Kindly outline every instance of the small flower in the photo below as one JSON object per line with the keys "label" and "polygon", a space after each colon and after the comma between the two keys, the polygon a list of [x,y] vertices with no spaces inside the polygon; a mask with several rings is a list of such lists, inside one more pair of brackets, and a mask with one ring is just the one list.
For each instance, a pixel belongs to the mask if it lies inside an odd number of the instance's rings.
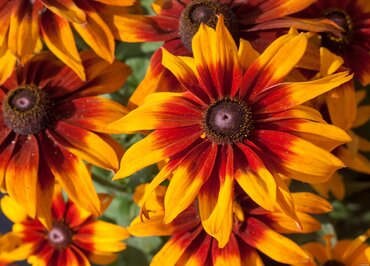
{"label": "small flower", "polygon": [[[128,229],[130,233],[136,236],[148,236],[155,235],[171,237],[159,252],[153,258],[152,265],[186,265],[192,263],[196,265],[260,265],[261,259],[257,252],[257,250],[277,261],[285,263],[306,262],[309,258],[297,244],[285,237],[280,233],[298,233],[295,222],[287,216],[279,212],[270,212],[263,209],[242,194],[236,194],[233,216],[233,229],[229,240],[225,246],[221,248],[214,239],[203,230],[196,208],[195,204],[191,205],[169,224],[163,224],[164,212],[164,199],[167,187],[160,186],[152,193],[147,207],[150,219],[135,218]],[[313,232],[320,229],[320,223],[309,214],[313,213],[317,214],[331,211],[331,206],[327,201],[311,193],[293,193],[297,213],[302,219],[303,233]],[[140,185],[135,191],[134,200],[141,205],[141,200],[149,186]]]}
{"label": "small flower", "polygon": [[[96,220],[96,218],[92,213],[80,208],[70,200],[66,202],[63,198],[62,192],[60,188],[56,187],[53,199],[52,210],[52,227],[46,228],[39,220],[29,217],[19,205],[14,200],[6,195],[1,201],[1,206],[4,213],[14,224],[12,233],[19,239],[18,247],[3,254],[14,261],[28,259],[29,264],[36,265],[51,265],[55,266],[74,265],[90,265],[90,261],[96,264],[109,264],[116,260],[117,256],[117,252],[124,250],[126,246],[122,241],[130,236],[125,228],[107,222]],[[101,203],[106,207],[110,204],[106,202]],[[101,199],[108,199],[102,196]]]}
{"label": "small flower", "polygon": [[324,243],[316,242],[312,242],[302,245],[302,248],[306,251],[311,255],[310,263],[304,264],[299,264],[299,266],[316,266],[320,265],[327,266],[353,266],[368,265],[370,262],[370,247],[366,244],[366,240],[370,237],[370,228],[366,233],[360,236],[353,240],[341,240],[337,242],[333,245],[333,235],[326,235],[323,237]]}
{"label": "small flower", "polygon": [[[112,28],[108,24],[107,20],[112,20],[113,15],[118,16],[122,15],[122,9],[126,6],[130,6],[135,2],[132,0],[123,0],[119,1],[113,0],[79,0],[61,1],[39,0],[13,0],[11,1],[2,1],[0,5],[0,22],[2,26],[0,33],[0,45],[1,49],[0,58],[1,65],[7,65],[7,67],[1,68],[0,75],[0,84],[4,81],[11,72],[16,60],[23,64],[27,62],[31,57],[35,50],[40,50],[42,45],[41,41],[62,61],[77,73],[80,78],[85,80],[86,76],[82,62],[75,43],[75,39],[72,27],[94,51],[94,52],[109,63],[113,63],[115,46]],[[114,7],[116,12],[112,12]]]}
{"label": "small flower", "polygon": [[[263,208],[273,211],[279,209],[296,219],[292,200],[289,191],[281,178],[280,174],[309,183],[317,183],[324,182],[339,168],[343,167],[343,163],[330,153],[306,140],[306,135],[320,139],[323,135],[337,145],[350,141],[349,136],[339,128],[323,123],[322,118],[318,112],[301,104],[353,78],[344,72],[310,82],[295,83],[283,82],[285,77],[302,57],[306,47],[307,40],[304,34],[299,34],[293,31],[277,40],[259,57],[247,41],[241,40],[239,51],[223,23],[222,15],[215,30],[203,24],[193,40],[194,58],[174,56],[163,49],[163,64],[172,72],[187,91],[183,93],[154,93],[147,97],[146,103],[110,126],[114,129],[129,132],[155,129],[147,137],[131,146],[122,159],[120,168],[114,179],[126,177],[147,166],[168,158],[169,160],[152,182],[152,190],[169,177],[170,181],[165,200],[165,223],[170,222],[198,197],[200,214],[204,228],[211,235],[217,235],[223,223],[229,224],[229,228],[224,232],[226,237],[221,242],[225,244],[231,231],[234,185],[239,184],[248,195]],[[290,60],[285,60],[288,53]]]}
{"label": "small flower", "polygon": [[8,192],[11,197],[24,207],[30,216],[46,219],[45,223],[50,223],[50,208],[55,180],[63,186],[70,198],[96,215],[100,212],[99,202],[90,176],[82,159],[101,167],[113,170],[118,169],[119,159],[122,154],[122,149],[107,133],[115,133],[107,128],[107,124],[111,123],[126,113],[126,109],[117,103],[95,95],[112,92],[120,88],[130,72],[129,66],[117,61],[112,64],[107,63],[90,52],[85,52],[81,54],[88,78],[84,83],[73,71],[49,53],[44,53],[37,55],[23,67],[19,66],[12,75],[0,88],[0,186]]}

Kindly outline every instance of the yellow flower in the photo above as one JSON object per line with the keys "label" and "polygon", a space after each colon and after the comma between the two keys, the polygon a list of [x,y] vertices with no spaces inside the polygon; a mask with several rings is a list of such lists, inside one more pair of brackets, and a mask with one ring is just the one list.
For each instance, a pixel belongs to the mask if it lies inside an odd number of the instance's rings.
{"label": "yellow flower", "polygon": [[[53,199],[52,210],[53,215],[52,228],[46,228],[39,220],[33,219],[26,214],[21,207],[14,200],[6,195],[1,201],[1,207],[5,215],[14,223],[12,234],[17,238],[18,244],[0,254],[10,260],[15,261],[27,259],[30,264],[35,265],[51,265],[55,266],[76,265],[90,265],[90,261],[96,264],[109,264],[116,260],[117,256],[117,252],[124,250],[126,246],[122,241],[129,236],[126,229],[117,225],[97,220],[93,214],[80,208],[71,201],[65,201],[60,188],[56,187]],[[100,199],[105,209],[109,205],[111,198],[100,194]]]}
{"label": "yellow flower", "polygon": [[[220,246],[226,243],[231,232],[234,187],[239,184],[248,195],[263,208],[273,211],[280,210],[297,220],[291,195],[280,175],[282,174],[304,182],[317,183],[324,182],[339,168],[343,167],[343,163],[327,151],[307,141],[306,135],[329,141],[338,145],[350,141],[349,137],[343,130],[322,122],[322,116],[318,112],[301,104],[350,80],[352,76],[345,72],[332,75],[310,82],[283,82],[286,76],[305,53],[307,41],[305,34],[299,34],[294,30],[276,40],[259,56],[247,41],[240,40],[239,51],[221,16],[215,30],[203,24],[193,39],[193,48],[194,58],[175,56],[163,49],[163,65],[171,71],[186,90],[184,93],[154,93],[148,96],[144,104],[110,126],[118,131],[129,132],[155,129],[152,133],[129,148],[121,160],[120,170],[115,174],[115,179],[126,177],[147,166],[168,158],[169,160],[152,182],[148,195],[161,183],[172,175],[165,199],[165,223],[170,222],[198,197],[201,220],[206,231],[212,235],[218,235],[224,223],[230,225],[225,230]],[[289,60],[285,59],[289,53]]]}

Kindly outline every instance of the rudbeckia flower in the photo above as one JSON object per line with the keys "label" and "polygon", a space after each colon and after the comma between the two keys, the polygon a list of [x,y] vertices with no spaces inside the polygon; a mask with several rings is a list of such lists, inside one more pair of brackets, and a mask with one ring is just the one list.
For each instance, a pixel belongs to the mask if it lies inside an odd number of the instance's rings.
{"label": "rudbeckia flower", "polygon": [[310,18],[324,17],[334,22],[343,29],[342,33],[338,36],[328,32],[321,34],[321,45],[336,54],[343,57],[344,59],[345,66],[349,68],[354,72],[355,76],[364,86],[370,83],[370,11],[370,2],[365,0],[335,0],[331,1],[323,0],[318,0],[298,15],[300,16]]}
{"label": "rudbeckia flower", "polygon": [[[339,31],[325,20],[297,20],[286,16],[299,11],[309,6],[315,0],[268,0],[264,1],[256,0],[243,1],[221,0],[186,0],[182,1],[170,0],[157,0],[151,5],[156,15],[126,15],[118,17],[114,17],[113,22],[116,30],[114,31],[116,38],[126,42],[151,42],[164,41],[164,48],[174,54],[190,56],[192,48],[191,43],[193,37],[202,23],[214,28],[217,23],[217,16],[222,15],[231,34],[236,41],[240,38],[252,41],[254,48],[261,51],[275,39],[281,34],[280,28],[300,27],[305,30],[307,24],[317,32],[326,31],[334,32]],[[175,91],[182,90],[175,78],[162,64],[162,52],[159,48],[153,55],[146,76],[134,93],[130,100],[130,106],[134,107],[142,104],[147,95],[155,91]],[[284,23],[280,23],[275,27],[272,23],[277,19],[284,18]],[[266,29],[270,30],[260,37],[260,33]]]}
{"label": "rudbeckia flower", "polygon": [[108,62],[112,63],[114,59],[114,54],[115,44],[112,30],[105,19],[114,15],[119,16],[121,13],[112,14],[112,7],[119,10],[126,6],[130,6],[135,2],[132,0],[124,0],[120,1],[112,0],[77,0],[61,1],[39,0],[26,1],[24,0],[14,0],[12,1],[1,1],[0,6],[0,23],[1,27],[0,34],[0,61],[6,68],[1,68],[0,75],[0,82],[2,83],[9,73],[9,69],[14,65],[16,60],[23,64],[29,60],[37,46],[41,46],[41,41],[47,46],[50,51],[77,73],[80,78],[85,80],[86,76],[81,59],[76,46],[72,27],[81,37],[95,52],[95,53]]}
{"label": "rudbeckia flower", "polygon": [[299,264],[299,266],[304,266],[302,265],[311,266],[325,265],[330,266],[354,266],[369,265],[370,261],[370,247],[366,244],[366,240],[370,237],[370,229],[366,233],[360,236],[353,240],[339,240],[334,246],[332,241],[333,235],[326,235],[323,237],[324,243],[316,242],[311,242],[303,245],[302,248],[308,252],[312,256],[310,262],[306,264]]}
{"label": "rudbeckia flower", "polygon": [[63,186],[70,198],[83,207],[95,214],[99,214],[99,202],[90,176],[82,159],[101,167],[113,170],[118,169],[119,161],[122,151],[120,147],[107,133],[115,133],[107,128],[107,124],[116,120],[126,113],[126,109],[117,103],[96,95],[112,92],[120,88],[130,72],[129,66],[117,61],[112,64],[107,63],[90,52],[85,52],[81,54],[88,78],[84,83],[73,71],[49,53],[43,53],[36,56],[23,67],[18,67],[7,81],[0,86],[0,186],[25,209],[32,218],[36,216],[50,220],[50,207],[55,179]]}
{"label": "rudbeckia flower", "polygon": [[[126,229],[117,225],[98,220],[92,213],[80,208],[70,200],[66,202],[63,197],[61,189],[56,187],[53,199],[52,210],[52,226],[48,229],[38,220],[30,217],[25,213],[22,207],[9,197],[5,196],[1,201],[1,207],[5,215],[14,223],[12,233],[19,237],[20,245],[4,255],[16,261],[27,259],[28,262],[33,265],[51,265],[55,266],[76,265],[90,265],[90,261],[96,264],[101,264],[105,265],[111,263],[117,259],[117,252],[124,250],[126,246],[121,240],[127,239],[129,235]],[[109,198],[101,194],[103,209],[109,206]]]}
{"label": "rudbeckia flower", "polygon": [[[147,206],[150,218],[149,220],[143,220],[139,217],[135,218],[128,229],[132,235],[141,237],[155,235],[172,237],[154,257],[151,265],[259,265],[263,265],[259,256],[257,250],[277,261],[285,263],[295,263],[308,261],[309,257],[296,243],[280,234],[283,233],[299,233],[293,221],[287,216],[278,212],[270,212],[261,208],[248,198],[241,194],[235,198],[233,226],[231,237],[223,247],[219,247],[216,240],[207,234],[202,228],[195,204],[191,205],[169,224],[163,224],[164,212],[164,200],[166,187],[159,186],[150,197],[150,202]],[[303,229],[300,233],[312,232],[320,229],[320,223],[309,214],[313,213],[318,214],[327,212],[331,210],[331,205],[323,199],[311,193],[294,193],[293,196],[297,213],[301,217]],[[141,185],[135,190],[134,200],[139,203],[148,186]]]}
{"label": "rudbeckia flower", "polygon": [[119,171],[115,174],[115,179],[126,177],[147,166],[168,158],[169,160],[152,182],[147,195],[166,179],[171,177],[165,200],[165,223],[169,223],[198,197],[200,215],[205,230],[212,235],[217,235],[222,224],[230,225],[227,232],[231,232],[234,187],[236,181],[254,201],[266,210],[281,210],[297,220],[290,194],[280,175],[285,175],[295,179],[310,183],[318,183],[326,181],[337,169],[343,167],[343,163],[327,151],[306,140],[306,136],[335,142],[339,145],[350,140],[349,136],[339,128],[324,123],[318,112],[301,104],[351,79],[346,72],[338,73],[315,81],[297,83],[283,82],[285,77],[305,53],[307,40],[304,34],[298,34],[294,31],[279,38],[259,57],[247,41],[240,40],[239,52],[233,38],[224,25],[223,17],[221,15],[216,30],[202,24],[193,41],[194,58],[175,56],[163,49],[163,65],[169,69],[187,91],[183,93],[154,93],[148,96],[144,104],[109,126],[123,132],[131,132],[154,129],[154,131],[128,149],[122,159]]}

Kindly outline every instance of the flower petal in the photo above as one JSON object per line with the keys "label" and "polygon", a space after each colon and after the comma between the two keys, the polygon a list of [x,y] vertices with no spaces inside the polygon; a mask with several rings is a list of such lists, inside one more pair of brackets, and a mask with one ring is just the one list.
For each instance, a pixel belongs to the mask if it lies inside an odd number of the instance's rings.
{"label": "flower petal", "polygon": [[97,132],[108,133],[119,133],[115,131],[110,129],[109,130],[107,125],[117,120],[127,114],[128,110],[123,106],[111,100],[105,98],[99,97],[87,97],[83,98],[79,98],[62,104],[56,107],[56,113],[63,117],[63,121],[69,124],[88,130]]}
{"label": "flower petal", "polygon": [[10,23],[8,39],[8,47],[12,54],[18,58],[22,64],[26,62],[31,56],[35,49],[37,41],[39,38],[39,13],[42,8],[42,4],[38,3],[32,4],[26,1],[22,1],[14,12],[10,19]]}
{"label": "flower petal", "polygon": [[305,119],[294,118],[292,119],[286,119],[278,121],[270,122],[270,121],[266,123],[262,122],[258,123],[255,128],[259,130],[263,129],[289,132],[290,133],[296,135],[301,138],[309,141],[312,143],[329,151],[340,145],[351,141],[350,136],[343,130],[335,126],[329,124],[323,123],[312,122]]}
{"label": "flower petal", "polygon": [[[239,96],[240,98],[244,98],[248,92],[249,94],[248,99],[253,100],[258,95],[270,87],[282,81],[285,77],[295,66],[304,54],[307,44],[307,38],[304,34],[300,34],[293,32],[279,38],[270,45],[250,66],[244,74],[242,84],[240,85]],[[290,60],[285,60],[288,55]]]}
{"label": "flower petal", "polygon": [[87,130],[85,130],[79,127],[71,125],[61,121],[55,124],[54,130],[58,135],[51,133],[58,142],[66,149],[83,159],[89,162],[99,166],[106,169],[117,170],[119,163],[117,155],[112,147],[96,134]]}
{"label": "flower petal", "polygon": [[335,152],[336,156],[342,160],[346,165],[349,168],[359,172],[370,174],[370,161],[364,156],[358,153],[354,153],[352,152],[348,149],[344,147],[339,147],[339,148],[335,150]]}
{"label": "flower petal", "polygon": [[197,229],[192,232],[187,232],[179,234],[173,235],[170,239],[154,257],[151,263],[153,265],[176,265],[176,264],[184,253],[187,251],[189,247],[192,243],[202,231],[202,227],[198,227]]}
{"label": "flower petal", "polygon": [[213,96],[209,91],[199,84],[198,76],[194,59],[189,57],[182,57],[173,55],[164,48],[162,48],[162,62],[163,66],[167,68],[177,79],[178,81],[183,87],[191,92],[204,102],[208,103]]}
{"label": "flower petal", "polygon": [[274,178],[272,174],[266,166],[262,160],[251,148],[246,145],[242,144],[238,144],[238,146],[243,153],[245,157],[241,158],[237,158],[238,160],[235,166],[236,173],[235,174],[235,178],[238,183],[247,194],[259,205],[265,209],[271,211],[275,210],[276,192],[277,186]]}
{"label": "flower petal", "polygon": [[73,27],[79,34],[82,38],[92,49],[99,56],[108,62],[112,63],[114,59],[114,54],[115,46],[114,37],[109,27],[100,16],[96,10],[89,4],[90,1],[79,0],[79,4],[84,10],[86,17],[86,21],[82,22],[72,22]]}
{"label": "flower petal", "polygon": [[205,89],[216,99],[227,95],[231,97],[235,96],[242,77],[242,70],[239,65],[238,51],[234,40],[225,25],[223,16],[219,16],[217,25],[215,30],[203,24],[201,24],[198,31],[194,36],[192,40],[192,49],[199,78],[199,83],[200,81]]}
{"label": "flower petal", "polygon": [[237,240],[233,234],[231,234],[230,239],[227,243],[227,244],[224,248],[220,248],[218,247],[216,242],[214,240],[212,247],[212,261],[213,265],[218,266],[237,266],[241,265],[241,260],[240,253]]}
{"label": "flower petal", "polygon": [[[173,155],[183,150],[199,138],[201,134],[201,129],[197,127],[192,126],[186,127],[163,130],[157,130],[147,136],[142,140],[136,143],[128,149],[122,158],[120,168],[113,179],[116,179],[126,177],[145,167],[160,161]],[[145,154],[143,154],[143,150],[146,150]]]}
{"label": "flower petal", "polygon": [[85,74],[78,51],[76,47],[75,42],[71,28],[66,20],[54,14],[49,11],[45,11],[41,16],[40,27],[42,37],[45,43],[50,50],[52,52],[62,61],[72,69],[83,80],[87,79],[86,78]]}
{"label": "flower petal", "polygon": [[214,170],[213,174],[203,186],[199,192],[198,200],[199,204],[199,210],[204,230],[210,235],[217,239],[219,248],[223,248],[228,242],[233,226],[233,209],[234,169],[234,153],[233,149],[229,144],[225,147],[221,148],[219,159],[216,163],[221,168],[218,170]]}
{"label": "flower petal", "polygon": [[258,58],[260,54],[253,48],[250,42],[243,39],[240,39],[239,47],[238,52],[239,59],[239,63],[243,71],[244,71]]}
{"label": "flower petal", "polygon": [[174,172],[165,196],[165,214],[164,223],[169,223],[180,213],[190,205],[194,200],[199,192],[200,189],[210,176],[216,159],[217,151],[217,145],[205,141],[192,149],[182,161]]}
{"label": "flower petal", "polygon": [[[0,144],[0,188],[6,187],[5,186],[5,182],[4,182],[7,166],[10,160],[14,150],[17,139],[17,137],[13,136],[16,134],[12,134],[7,141],[7,139],[6,138],[4,143]],[[2,127],[1,130],[3,130]]]}
{"label": "flower petal", "polygon": [[247,244],[243,243],[242,240],[238,240],[240,252],[240,254],[242,266],[247,266],[251,265],[258,266],[264,266],[264,264],[260,256],[256,250],[252,247]]}
{"label": "flower petal", "polygon": [[108,126],[114,130],[123,132],[155,129],[164,129],[175,128],[194,125],[201,124],[202,114],[198,107],[192,103],[181,93],[166,93],[162,92],[149,95],[146,99],[145,104],[134,110],[121,119]]}
{"label": "flower petal", "polygon": [[42,135],[40,137],[40,142],[47,162],[53,174],[59,183],[66,191],[71,200],[75,201],[78,204],[95,215],[100,215],[100,203],[90,176],[83,161],[65,149],[59,146],[58,142],[47,132],[48,136]]}
{"label": "flower petal", "polygon": [[13,199],[8,196],[4,196],[0,201],[1,205],[1,209],[5,216],[14,223],[21,223],[25,221],[28,217],[27,213],[25,212],[24,208],[20,205]]}
{"label": "flower petal", "polygon": [[[8,164],[5,176],[7,191],[11,197],[15,199],[17,203],[23,206],[28,215],[35,219],[37,212],[42,202],[38,202],[37,191],[39,188],[38,178],[39,156],[39,147],[36,138],[32,135],[28,135],[28,136],[17,142],[14,153]],[[51,197],[49,201],[51,202]]]}
{"label": "flower petal", "polygon": [[111,252],[118,252],[123,250],[127,246],[120,241],[127,239],[129,235],[126,229],[120,226],[106,222],[102,221],[96,221],[91,223],[86,224],[80,227],[74,236],[74,241],[76,241],[76,245],[93,252],[104,252],[102,253]]}
{"label": "flower petal", "polygon": [[330,256],[327,252],[327,250],[323,244],[321,243],[310,242],[303,245],[302,246],[303,249],[307,251],[320,263],[324,263],[332,258]]}
{"label": "flower petal", "polygon": [[353,128],[356,128],[365,125],[370,119],[370,105],[364,105],[366,106],[362,106],[358,107],[357,112],[356,118],[353,124]]}
{"label": "flower petal", "polygon": [[168,16],[163,16],[159,15],[155,16],[131,15],[126,15],[124,16],[114,16],[112,22],[115,26],[115,33],[116,37],[122,41],[127,42],[144,42],[167,41],[178,37],[178,32],[177,32],[179,20],[176,18]]}
{"label": "flower petal", "polygon": [[251,1],[250,5],[254,6],[254,10],[262,10],[256,13],[259,15],[250,16],[246,16],[245,23],[252,24],[257,24],[274,19],[286,16],[287,15],[295,13],[302,10],[312,4],[316,0],[305,0],[301,1],[289,0],[269,0],[265,1]]}
{"label": "flower petal", "polygon": [[69,21],[79,23],[85,23],[86,21],[86,16],[84,11],[75,4],[73,0],[59,0],[55,1],[47,0],[42,0],[43,5],[44,5],[50,10],[54,13],[61,17],[65,18]]}
{"label": "flower petal", "polygon": [[[11,52],[7,50],[6,52],[1,54],[0,57],[0,65],[2,66],[0,70],[0,84],[3,84],[11,75],[15,67],[16,63],[16,58]],[[2,49],[4,48],[0,48],[0,50]]]}
{"label": "flower petal", "polygon": [[252,141],[267,154],[269,158],[273,160],[275,167],[283,174],[292,178],[306,182],[313,183],[320,183],[324,182],[338,169],[344,167],[343,163],[336,157],[330,153],[304,140],[286,132],[266,130],[257,130],[253,132],[253,137]]}
{"label": "flower petal", "polygon": [[291,240],[277,233],[271,229],[263,223],[256,219],[251,216],[246,222],[246,226],[244,231],[238,234],[246,243],[256,248],[263,253],[275,260],[279,262],[291,264],[298,263],[303,263],[308,262],[309,256],[295,243]]}
{"label": "flower petal", "polygon": [[277,112],[289,109],[305,102],[334,88],[352,79],[352,75],[348,75],[348,72],[340,72],[317,80],[304,82],[294,83],[284,83],[272,88],[270,92],[266,91],[266,95],[258,100],[253,107],[255,113],[268,113]]}
{"label": "flower petal", "polygon": [[345,130],[349,130],[352,126],[355,120],[357,111],[354,87],[354,85],[352,81],[345,83],[334,89],[330,91],[326,94],[326,101],[328,108],[330,117],[332,124],[341,128]]}
{"label": "flower petal", "polygon": [[321,197],[309,192],[295,192],[297,193],[292,193],[292,196],[295,203],[295,207],[296,211],[314,214],[319,214],[326,213],[332,211],[333,208],[330,203]]}

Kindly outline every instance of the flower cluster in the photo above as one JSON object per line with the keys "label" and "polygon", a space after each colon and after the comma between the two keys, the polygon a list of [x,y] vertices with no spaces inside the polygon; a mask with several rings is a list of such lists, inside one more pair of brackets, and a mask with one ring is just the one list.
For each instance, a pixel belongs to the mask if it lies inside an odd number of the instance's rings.
{"label": "flower cluster", "polygon": [[[148,12],[147,5],[150,0],[137,1],[131,0],[15,0],[0,2],[0,187],[1,194],[0,239],[0,265],[9,265],[20,260],[33,265],[81,266],[94,264],[161,265],[323,265],[327,266],[366,265],[370,264],[370,247],[366,242],[370,236],[368,198],[370,166],[370,142],[365,136],[369,132],[370,108],[366,90],[370,83],[370,1],[359,0],[156,0]],[[11,230],[5,228],[5,218],[13,223]],[[347,237],[354,240],[336,240]]]}

